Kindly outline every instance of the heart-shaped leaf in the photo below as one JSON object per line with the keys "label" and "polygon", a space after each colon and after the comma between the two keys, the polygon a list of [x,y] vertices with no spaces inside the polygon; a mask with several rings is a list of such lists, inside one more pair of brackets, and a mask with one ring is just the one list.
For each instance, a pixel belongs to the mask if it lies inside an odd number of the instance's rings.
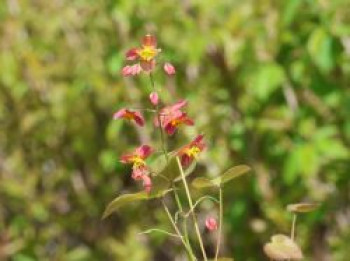
{"label": "heart-shaped leaf", "polygon": [[299,260],[303,258],[303,256],[302,252],[300,248],[292,239],[287,236],[280,234],[271,237],[271,242],[268,243],[264,245],[264,251],[267,256],[272,259],[280,260],[284,260],[288,259],[293,260]]}
{"label": "heart-shaped leaf", "polygon": [[225,183],[244,174],[245,174],[251,170],[250,166],[244,165],[240,165],[231,168],[218,177],[213,179],[209,179],[204,177],[197,178],[193,180],[192,185],[196,188],[201,188],[216,187],[220,186]]}
{"label": "heart-shaped leaf", "polygon": [[315,203],[299,203],[295,204],[290,204],[287,206],[287,210],[291,212],[302,213],[312,212],[313,211],[317,209],[320,205],[321,204]]}
{"label": "heart-shaped leaf", "polygon": [[110,214],[118,209],[123,206],[129,203],[134,202],[145,200],[149,198],[148,194],[146,192],[142,191],[143,192],[140,192],[132,194],[126,194],[119,196],[109,203],[106,208],[103,214],[102,219],[104,219],[110,215]]}
{"label": "heart-shaped leaf", "polygon": [[164,178],[160,176],[157,176],[152,179],[152,188],[150,193],[143,191],[137,193],[131,194],[126,194],[119,196],[109,203],[106,208],[103,214],[102,219],[106,218],[107,217],[113,212],[117,210],[121,207],[129,203],[145,200],[156,198],[164,196],[167,192],[171,191],[171,189],[169,189],[170,183],[169,181]]}

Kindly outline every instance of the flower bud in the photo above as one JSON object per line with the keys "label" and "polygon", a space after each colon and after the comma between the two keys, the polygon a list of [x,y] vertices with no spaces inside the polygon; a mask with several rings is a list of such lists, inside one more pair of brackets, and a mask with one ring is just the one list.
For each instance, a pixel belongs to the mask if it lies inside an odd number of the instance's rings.
{"label": "flower bud", "polygon": [[152,92],[149,97],[151,102],[154,106],[158,105],[159,100],[159,96],[158,96],[157,92]]}
{"label": "flower bud", "polygon": [[217,230],[218,226],[216,219],[212,217],[208,217],[205,222],[206,228],[210,231]]}
{"label": "flower bud", "polygon": [[151,178],[147,175],[145,175],[141,178],[143,179],[143,186],[146,192],[149,193],[151,192],[152,186],[152,182]]}
{"label": "flower bud", "polygon": [[165,72],[169,75],[174,75],[176,71],[175,72],[175,67],[170,63],[166,62],[168,63],[165,63],[163,68]]}

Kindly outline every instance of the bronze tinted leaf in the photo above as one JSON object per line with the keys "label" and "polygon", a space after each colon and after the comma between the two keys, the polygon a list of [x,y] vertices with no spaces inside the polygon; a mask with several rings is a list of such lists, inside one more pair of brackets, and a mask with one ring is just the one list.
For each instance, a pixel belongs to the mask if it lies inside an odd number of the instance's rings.
{"label": "bronze tinted leaf", "polygon": [[287,210],[291,212],[302,213],[312,212],[318,208],[320,204],[316,203],[299,203],[295,204],[291,204],[287,206]]}

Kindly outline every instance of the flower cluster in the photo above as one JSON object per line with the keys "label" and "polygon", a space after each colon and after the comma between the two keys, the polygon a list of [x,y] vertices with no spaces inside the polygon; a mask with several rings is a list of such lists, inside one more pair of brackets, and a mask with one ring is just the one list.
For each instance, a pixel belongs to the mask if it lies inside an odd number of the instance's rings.
{"label": "flower cluster", "polygon": [[[174,135],[179,127],[183,125],[192,126],[194,122],[187,114],[184,110],[187,105],[187,100],[180,100],[173,104],[159,108],[159,95],[154,89],[149,96],[151,104],[156,107],[156,115],[154,116],[153,123],[156,128],[160,128],[169,135]],[[143,72],[151,74],[156,66],[156,59],[161,51],[157,46],[157,41],[155,37],[151,35],[147,35],[143,37],[141,47],[129,49],[126,53],[126,60],[137,62],[122,68],[122,76],[133,76]],[[146,144],[136,148],[134,152],[130,154],[126,154],[121,157],[121,162],[127,164],[132,164],[132,178],[137,181],[142,180],[145,191],[150,192],[152,188],[151,172],[145,161],[146,159],[153,151],[151,147]],[[205,147],[203,140],[203,135],[199,135],[190,143],[184,146],[178,150],[176,155],[180,157],[182,165],[186,167],[190,164]],[[145,119],[140,111],[124,108],[122,108],[113,114],[113,119],[123,119],[134,123],[140,127],[145,126]],[[175,68],[170,62],[165,62],[163,68],[167,75],[171,75],[175,74]]]}
{"label": "flower cluster", "polygon": [[[139,61],[131,65],[126,65],[122,70],[122,76],[132,76],[137,75],[142,72],[151,73],[154,69],[156,65],[156,58],[161,51],[161,49],[157,48],[157,39],[153,36],[148,34],[143,37],[141,47],[136,47],[131,49],[127,51],[126,55],[126,59],[130,61]],[[167,61],[163,67],[164,71],[169,75],[175,74],[175,67]]]}

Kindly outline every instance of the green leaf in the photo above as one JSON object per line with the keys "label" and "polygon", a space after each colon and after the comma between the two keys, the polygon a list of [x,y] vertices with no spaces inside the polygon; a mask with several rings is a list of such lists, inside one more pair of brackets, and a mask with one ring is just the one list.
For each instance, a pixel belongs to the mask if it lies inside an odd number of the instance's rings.
{"label": "green leaf", "polygon": [[319,27],[313,31],[309,39],[307,44],[307,48],[311,58],[316,65],[324,72],[328,72],[334,67],[335,61],[333,44],[334,46],[334,41],[330,34],[323,28]]}
{"label": "green leaf", "polygon": [[250,76],[249,83],[254,96],[263,101],[266,101],[274,91],[278,89],[282,85],[285,80],[285,74],[283,68],[279,64],[275,63],[264,63],[259,65],[259,66],[253,74],[253,76]]}
{"label": "green leaf", "polygon": [[204,188],[221,186],[222,184],[226,183],[231,180],[249,172],[251,169],[249,166],[245,165],[240,165],[231,168],[218,177],[213,179],[209,179],[204,177],[197,178],[193,180],[192,185],[196,188]]}
{"label": "green leaf", "polygon": [[176,160],[176,156],[172,156],[168,157],[168,163],[160,172],[156,174],[156,176],[160,176],[169,180],[169,181],[173,181],[174,180],[178,177],[181,176],[181,173]]}
{"label": "green leaf", "polygon": [[317,209],[320,205],[321,204],[315,203],[298,203],[296,204],[290,204],[287,206],[287,210],[291,212],[304,213],[311,212]]}
{"label": "green leaf", "polygon": [[216,178],[213,180],[215,184],[223,184],[246,173],[250,171],[252,169],[248,166],[246,165],[240,165],[231,168],[221,175],[220,177]]}
{"label": "green leaf", "polygon": [[157,174],[164,170],[164,169],[167,165],[167,161],[166,156],[162,153],[161,155],[157,156],[154,160],[147,164],[152,171],[153,172]]}
{"label": "green leaf", "polygon": [[113,212],[117,210],[121,207],[129,203],[145,200],[149,198],[148,194],[146,192],[142,191],[134,194],[126,194],[119,196],[109,203],[106,208],[103,214],[102,219],[104,219],[110,215]]}
{"label": "green leaf", "polygon": [[162,197],[163,196],[168,192],[172,190],[170,188],[169,190],[170,182],[165,179],[161,177],[157,176],[152,179],[152,189],[150,193],[148,194],[147,192],[143,191],[137,193],[131,194],[126,194],[119,196],[109,203],[106,208],[103,214],[102,219],[104,219],[110,215],[113,212],[117,210],[121,207],[129,203],[145,200]]}
{"label": "green leaf", "polygon": [[207,178],[203,177],[198,177],[200,178],[195,178],[192,183],[192,186],[199,189],[200,188],[214,187],[220,185],[218,184],[213,183],[213,181]]}

